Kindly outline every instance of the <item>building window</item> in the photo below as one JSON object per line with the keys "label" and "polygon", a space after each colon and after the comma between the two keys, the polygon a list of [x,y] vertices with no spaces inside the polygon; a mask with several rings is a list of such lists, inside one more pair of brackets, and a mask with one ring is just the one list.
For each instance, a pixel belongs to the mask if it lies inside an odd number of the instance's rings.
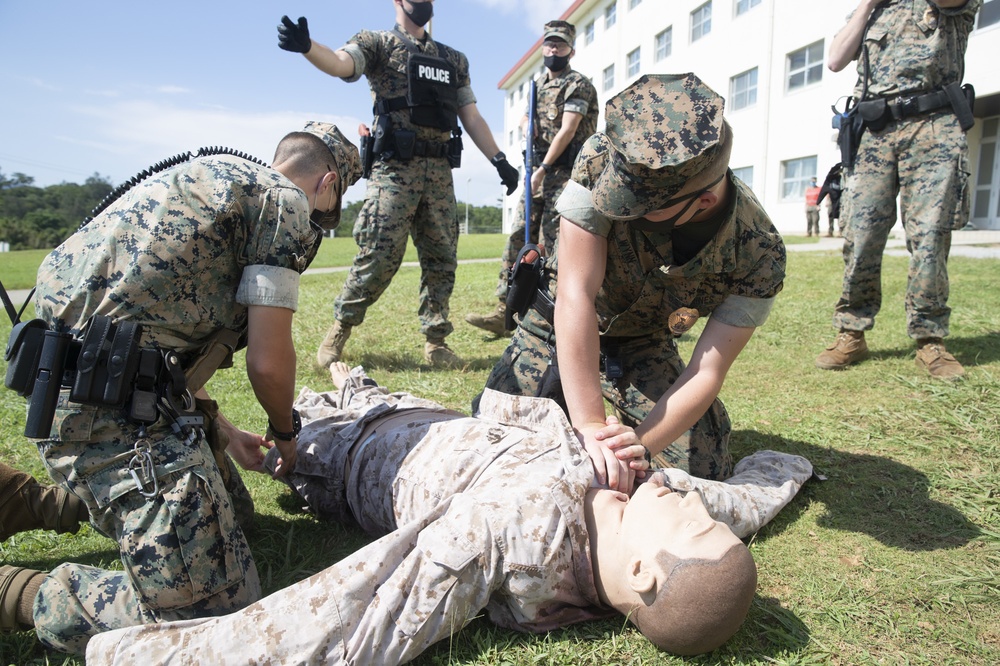
{"label": "building window", "polygon": [[585,45],[589,45],[593,42],[595,34],[595,21],[591,21],[585,26],[584,33],[584,39]]}
{"label": "building window", "polygon": [[615,83],[614,78],[614,65],[611,65],[603,70],[603,83],[602,85],[603,91],[608,91],[614,88]]}
{"label": "building window", "polygon": [[508,145],[514,145],[515,140],[514,137],[514,131],[510,129],[508,139]]}
{"label": "building window", "polygon": [[712,5],[711,0],[702,5],[691,13],[691,37],[690,41],[694,42],[710,33],[711,31],[711,21]]}
{"label": "building window", "polygon": [[752,190],[753,188],[753,167],[751,166],[746,167],[736,168],[732,169],[734,176],[744,183]]}
{"label": "building window", "polygon": [[812,84],[820,82],[822,78],[823,62],[823,40],[791,53],[787,56],[787,90],[791,91]]}
{"label": "building window", "polygon": [[629,0],[628,6],[629,10],[631,10],[638,6],[640,4],[642,0]]}
{"label": "building window", "polygon": [[524,98],[524,89],[525,85],[522,81],[518,89],[518,99],[520,100]]}
{"label": "building window", "polygon": [[735,12],[737,16],[741,15],[749,11],[753,7],[758,6],[761,2],[761,0],[736,0]]}
{"label": "building window", "polygon": [[1000,0],[985,0],[982,5],[977,18],[976,29],[980,29],[1000,23]]}
{"label": "building window", "polygon": [[640,53],[640,48],[637,48],[626,55],[626,64],[627,68],[626,73],[626,77],[629,78],[639,75],[641,58]]}
{"label": "building window", "polygon": [[605,29],[612,27],[616,22],[616,2],[614,2],[606,8],[604,16]]}
{"label": "building window", "polygon": [[817,156],[812,156],[789,160],[781,162],[781,200],[800,200],[804,198],[806,188],[810,186],[810,179],[817,176]]}
{"label": "building window", "polygon": [[654,61],[658,62],[670,56],[672,48],[672,26],[656,35],[654,44],[655,48]]}
{"label": "building window", "polygon": [[748,71],[732,77],[730,81],[730,97],[734,110],[741,109],[755,104],[757,99],[757,91],[758,69],[754,68]]}

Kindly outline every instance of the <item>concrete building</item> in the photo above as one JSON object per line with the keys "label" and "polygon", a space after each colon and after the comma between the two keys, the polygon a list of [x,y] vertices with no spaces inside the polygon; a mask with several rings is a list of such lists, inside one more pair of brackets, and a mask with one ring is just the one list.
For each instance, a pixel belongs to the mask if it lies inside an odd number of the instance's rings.
{"label": "concrete building", "polygon": [[[735,141],[731,164],[735,173],[750,185],[783,235],[805,234],[804,190],[813,175],[821,182],[831,166],[841,160],[831,124],[833,103],[842,109],[845,97],[851,94],[858,74],[853,63],[837,74],[825,68],[825,57],[833,37],[843,26],[858,0],[576,0],[559,16],[577,26],[576,51],[570,66],[590,77],[599,93],[602,114],[598,130],[603,128],[603,103],[644,73],[677,73],[693,71],[726,99],[726,115],[733,128]],[[985,0],[967,51],[965,80],[976,86],[975,126],[969,131],[973,226],[1000,231],[1000,71],[995,64],[1000,58],[1000,0]],[[525,109],[529,80],[543,71],[539,42],[522,56],[498,85],[506,93],[503,148],[509,156],[521,155],[525,145],[518,126]],[[504,229],[510,230],[521,191],[504,200]],[[825,209],[821,217],[821,229],[826,226]]]}

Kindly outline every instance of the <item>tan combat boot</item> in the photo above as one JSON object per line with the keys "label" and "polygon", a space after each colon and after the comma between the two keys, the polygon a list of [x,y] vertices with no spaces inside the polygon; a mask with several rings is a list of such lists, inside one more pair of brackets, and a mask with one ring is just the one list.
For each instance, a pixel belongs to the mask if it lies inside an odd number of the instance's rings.
{"label": "tan combat boot", "polygon": [[499,337],[508,337],[513,333],[505,330],[506,310],[505,302],[500,302],[495,311],[487,315],[467,314],[465,317],[465,321],[476,327],[487,331]]}
{"label": "tan combat boot", "polygon": [[326,335],[318,350],[316,359],[319,366],[325,369],[329,367],[332,363],[340,360],[345,345],[351,334],[352,326],[343,324],[337,319],[332,327],[331,326]]}
{"label": "tan combat boot", "polygon": [[815,362],[817,368],[831,370],[839,370],[864,359],[868,356],[868,349],[864,337],[864,331],[841,330],[833,344],[818,356]]}
{"label": "tan combat boot", "polygon": [[0,542],[19,532],[37,529],[53,530],[58,533],[77,532],[81,522],[89,521],[89,513],[84,503],[76,496],[56,486],[45,486],[38,484],[35,478],[0,462]]}
{"label": "tan combat boot", "polygon": [[0,633],[16,631],[23,631],[34,627],[33,612],[33,603],[41,584],[45,577],[45,573],[40,571],[18,567],[8,566],[0,566]]}
{"label": "tan combat boot", "polygon": [[964,368],[958,360],[946,350],[941,338],[923,338],[917,340],[917,349],[915,362],[918,368],[926,370],[932,377],[950,380],[957,379],[963,376],[965,372]]}
{"label": "tan combat boot", "polygon": [[431,366],[453,368],[463,365],[463,360],[450,349],[443,338],[436,338],[428,337],[424,349],[424,358]]}

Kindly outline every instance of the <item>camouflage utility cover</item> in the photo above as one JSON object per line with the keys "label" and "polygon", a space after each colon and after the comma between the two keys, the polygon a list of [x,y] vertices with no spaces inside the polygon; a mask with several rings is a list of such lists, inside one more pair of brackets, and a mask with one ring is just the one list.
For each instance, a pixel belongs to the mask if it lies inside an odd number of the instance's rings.
{"label": "camouflage utility cover", "polygon": [[571,46],[573,46],[575,39],[576,29],[574,25],[564,20],[554,20],[546,23],[543,30],[543,40],[554,39],[561,39]]}
{"label": "camouflage utility cover", "polygon": [[723,118],[724,100],[695,75],[689,73],[676,75],[645,75],[609,101],[605,108],[606,128],[604,133],[611,148],[609,164],[592,182],[594,207],[611,219],[634,219],[653,211],[663,209],[681,190],[696,191],[698,186],[708,187],[726,172],[732,145],[732,131]]}

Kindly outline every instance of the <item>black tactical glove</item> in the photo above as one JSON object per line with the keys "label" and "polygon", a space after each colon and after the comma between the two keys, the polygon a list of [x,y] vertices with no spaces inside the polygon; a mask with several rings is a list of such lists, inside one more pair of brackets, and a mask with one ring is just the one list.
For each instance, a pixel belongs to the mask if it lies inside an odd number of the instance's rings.
{"label": "black tactical glove", "polygon": [[282,25],[278,25],[278,44],[280,48],[287,51],[301,53],[305,54],[311,49],[311,39],[309,35],[307,20],[305,17],[300,17],[297,24],[293,23],[287,15],[282,17]]}
{"label": "black tactical glove", "polygon": [[518,170],[508,163],[504,152],[499,152],[490,161],[495,167],[500,175],[502,184],[507,187],[506,195],[512,194],[517,188],[519,180],[519,175]]}

